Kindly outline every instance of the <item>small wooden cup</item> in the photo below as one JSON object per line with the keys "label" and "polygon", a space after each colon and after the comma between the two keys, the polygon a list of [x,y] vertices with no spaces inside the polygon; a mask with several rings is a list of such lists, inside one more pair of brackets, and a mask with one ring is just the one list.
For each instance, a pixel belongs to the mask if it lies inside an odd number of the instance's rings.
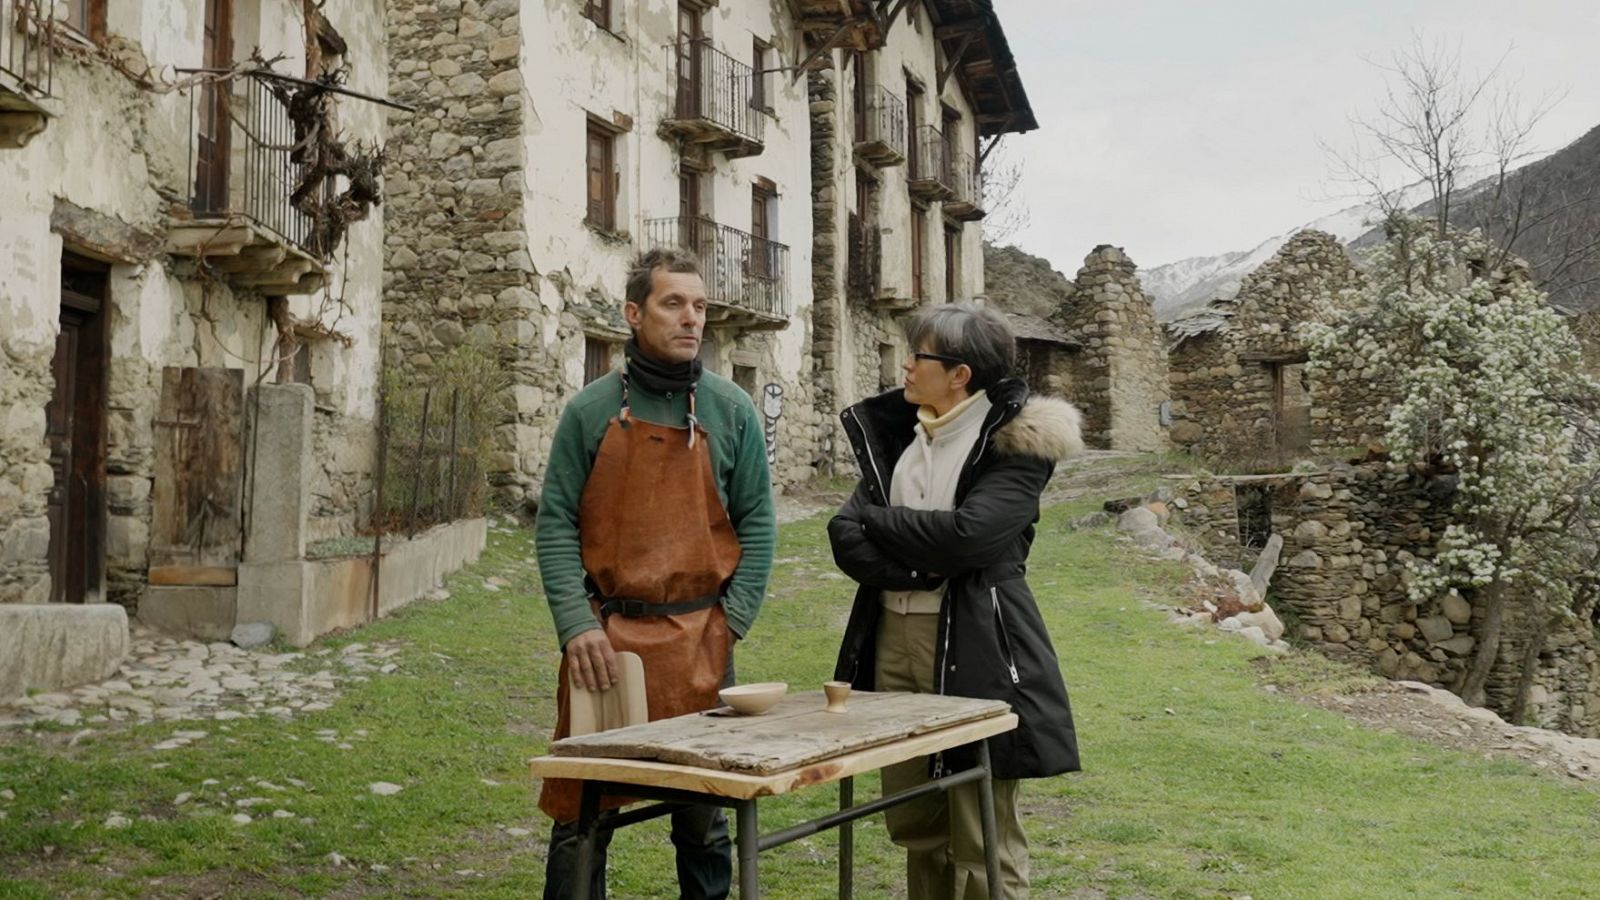
{"label": "small wooden cup", "polygon": [[827,699],[826,711],[832,713],[844,713],[846,709],[846,701],[851,689],[851,683],[847,681],[829,681],[824,683],[823,689]]}

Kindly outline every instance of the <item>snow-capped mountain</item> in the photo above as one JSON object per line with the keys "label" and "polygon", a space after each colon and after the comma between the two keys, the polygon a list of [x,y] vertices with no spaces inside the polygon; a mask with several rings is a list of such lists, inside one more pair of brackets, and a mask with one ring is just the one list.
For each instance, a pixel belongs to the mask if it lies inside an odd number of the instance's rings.
{"label": "snow-capped mountain", "polygon": [[[1243,278],[1270,259],[1294,235],[1305,230],[1326,231],[1344,244],[1350,244],[1369,232],[1382,218],[1381,207],[1374,201],[1349,207],[1268,239],[1252,249],[1207,257],[1195,257],[1140,270],[1138,276],[1144,289],[1152,298],[1157,318],[1163,321],[1174,319],[1215,299],[1232,297],[1238,292]],[[1420,182],[1403,189],[1398,198],[1399,204],[1408,210],[1424,202],[1430,197],[1427,183]],[[1481,184],[1495,173],[1492,165],[1467,171],[1461,180],[1468,184]]]}

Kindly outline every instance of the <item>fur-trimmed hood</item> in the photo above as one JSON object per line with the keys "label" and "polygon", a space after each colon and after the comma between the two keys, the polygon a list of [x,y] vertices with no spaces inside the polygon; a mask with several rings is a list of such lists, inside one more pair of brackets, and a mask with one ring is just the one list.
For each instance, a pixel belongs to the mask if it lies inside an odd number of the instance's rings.
{"label": "fur-trimmed hood", "polygon": [[1034,395],[1028,398],[1020,411],[994,434],[993,445],[997,453],[1007,455],[1023,455],[1059,462],[1080,454],[1086,449],[1081,436],[1081,415],[1078,409],[1067,401],[1058,398]]}

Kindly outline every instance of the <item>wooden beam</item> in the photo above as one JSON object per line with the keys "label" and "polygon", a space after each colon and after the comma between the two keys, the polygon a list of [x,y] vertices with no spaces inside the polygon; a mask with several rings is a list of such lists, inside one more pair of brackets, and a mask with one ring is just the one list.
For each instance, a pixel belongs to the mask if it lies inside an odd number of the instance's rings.
{"label": "wooden beam", "polygon": [[941,93],[949,76],[960,63],[962,58],[979,35],[975,32],[966,34],[955,53],[947,59],[945,68],[937,74],[937,91]]}
{"label": "wooden beam", "polygon": [[981,148],[977,162],[978,167],[981,169],[990,153],[998,146],[1004,135],[994,135],[989,137],[986,145]]}
{"label": "wooden beam", "polygon": [[854,17],[844,21],[824,42],[810,52],[810,53],[796,68],[790,84],[797,83],[801,74],[807,71],[814,62],[823,55],[830,52],[840,44],[844,36],[861,23],[860,19]]}
{"label": "wooden beam", "polygon": [[945,25],[937,26],[934,30],[934,37],[939,40],[948,39],[978,32],[984,29],[989,23],[987,19],[975,17]]}

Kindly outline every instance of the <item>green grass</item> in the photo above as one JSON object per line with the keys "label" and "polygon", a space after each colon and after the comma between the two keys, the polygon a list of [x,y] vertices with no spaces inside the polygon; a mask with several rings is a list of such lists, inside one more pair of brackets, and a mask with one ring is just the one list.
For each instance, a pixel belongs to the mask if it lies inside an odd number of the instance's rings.
{"label": "green grass", "polygon": [[[1293,690],[1360,690],[1366,677],[1309,656],[1293,656],[1262,675],[1253,645],[1214,633],[1173,628],[1142,601],[1168,599],[1181,589],[1181,569],[1134,557],[1105,530],[1073,531],[1066,524],[1110,497],[1135,492],[1120,484],[1047,510],[1030,569],[1071,689],[1086,772],[1026,785],[1023,795],[1033,854],[1034,896],[1185,897],[1577,897],[1600,892],[1600,790],[1559,783],[1515,762],[1489,761],[1366,730],[1285,697]],[[293,719],[150,725],[90,736],[69,747],[61,734],[0,738],[0,786],[17,794],[0,808],[0,897],[119,896],[322,896],[525,897],[539,893],[545,828],[523,762],[543,750],[551,725],[556,654],[526,531],[495,530],[481,562],[452,579],[450,601],[417,604],[384,621],[324,643],[400,641],[399,672],[347,686],[333,709]],[[786,680],[798,689],[828,678],[853,588],[833,571],[819,517],[783,527],[771,599],[737,661],[742,680]],[[614,897],[676,897],[665,822],[624,830],[613,846]],[[825,833],[762,856],[763,881],[770,898],[821,898],[833,895],[835,838]],[[857,897],[900,897],[901,859],[875,819],[857,828]],[[835,792],[826,787],[763,804],[763,827],[781,827],[831,809]],[[272,797],[249,826],[233,825],[219,800]],[[170,733],[203,728],[209,736],[181,750],[149,750]],[[397,796],[377,797],[366,790],[376,780],[405,786]],[[115,810],[133,820],[126,830],[107,830],[101,823]],[[512,586],[490,592],[483,580],[496,574]],[[331,728],[352,750],[318,739]],[[1149,463],[1129,463],[1122,471],[1148,476]],[[251,785],[252,777],[287,788],[280,793]],[[863,779],[857,797],[876,793],[875,779]],[[1287,690],[1261,691],[1263,676]],[[275,807],[298,817],[271,820]],[[197,798],[175,807],[180,791]]]}

